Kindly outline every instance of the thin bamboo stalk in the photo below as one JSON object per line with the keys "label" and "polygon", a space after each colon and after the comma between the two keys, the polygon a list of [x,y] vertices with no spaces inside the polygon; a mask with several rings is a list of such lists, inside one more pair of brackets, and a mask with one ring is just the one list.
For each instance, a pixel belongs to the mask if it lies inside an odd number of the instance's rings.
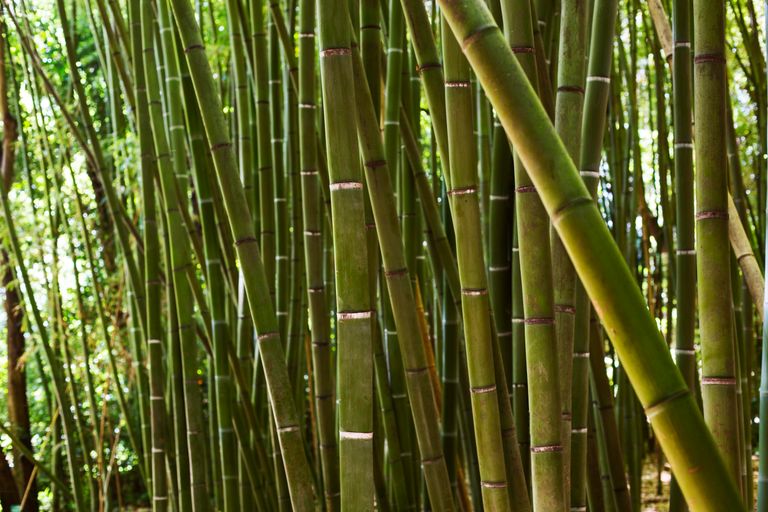
{"label": "thin bamboo stalk", "polygon": [[244,190],[239,180],[235,158],[222,113],[220,103],[193,10],[187,0],[173,0],[172,5],[195,91],[213,156],[214,164],[226,211],[242,270],[252,319],[258,334],[260,353],[280,441],[292,504],[295,510],[308,510],[313,507],[314,491],[311,473],[303,445],[297,416],[276,319],[269,295],[269,285],[259,251]]}

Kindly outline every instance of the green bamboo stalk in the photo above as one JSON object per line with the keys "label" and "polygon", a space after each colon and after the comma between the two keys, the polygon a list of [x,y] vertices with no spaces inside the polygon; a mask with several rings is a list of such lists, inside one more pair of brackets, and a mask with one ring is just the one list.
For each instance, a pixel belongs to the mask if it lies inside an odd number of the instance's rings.
{"label": "green bamboo stalk", "polygon": [[475,442],[477,446],[484,507],[491,509],[505,509],[509,507],[505,461],[497,455],[503,453],[496,382],[493,359],[492,329],[486,277],[484,268],[479,205],[477,193],[476,158],[473,146],[462,146],[461,142],[472,136],[472,97],[469,85],[469,65],[461,54],[459,44],[445,26],[443,32],[443,51],[446,67],[446,109],[452,112],[448,127],[450,166],[450,188],[448,193],[456,236],[458,266],[461,289],[461,298],[473,416],[475,421]]}
{"label": "green bamboo stalk", "polygon": [[[550,241],[552,254],[555,324],[561,373],[560,385],[563,423],[561,436],[564,452],[564,473],[566,501],[573,508],[586,506],[585,482],[586,464],[587,403],[588,385],[585,358],[575,352],[574,343],[576,317],[575,303],[576,293],[575,272],[566,252],[554,229],[550,228]],[[555,110],[555,127],[573,161],[578,159],[582,136],[581,131],[585,75],[585,62],[582,57],[587,51],[587,5],[583,2],[564,1],[561,8],[560,41],[557,60],[558,64],[557,91]],[[578,334],[583,338],[586,333],[582,327]]]}
{"label": "green bamboo stalk", "polygon": [[[540,103],[487,9],[474,0],[440,3],[445,14],[498,114],[511,140],[526,166],[584,285],[610,335],[658,437],[680,479],[681,486],[690,504],[703,510],[740,507],[740,499],[723,463],[714,450],[714,440],[708,432],[653,320],[644,310],[644,300],[601,219],[597,208],[554,132]],[[685,437],[675,436],[676,429],[681,424],[688,426]],[[685,469],[699,467],[695,476]],[[645,361],[654,361],[653,369],[645,365]],[[641,344],[628,342],[637,339],[646,340]]]}
{"label": "green bamboo stalk", "polygon": [[323,272],[323,224],[321,195],[320,190],[322,186],[318,174],[317,148],[315,134],[316,89],[315,78],[315,5],[312,0],[301,0],[299,7],[299,69],[298,73],[299,89],[299,124],[301,168],[302,206],[304,229],[305,270],[312,348],[312,370],[314,395],[323,488],[326,510],[339,510],[338,453],[335,431],[335,391],[331,350],[329,316]]}
{"label": "green bamboo stalk", "polygon": [[[274,176],[271,147],[270,124],[268,40],[262,2],[250,2],[250,12],[252,47],[252,53],[255,63],[253,67],[253,74],[257,128],[257,141],[255,150],[257,155],[259,194],[258,207],[259,205],[260,246],[267,276],[275,276],[275,222],[273,190]],[[270,277],[269,284],[270,293],[274,293],[274,281]]]}
{"label": "green bamboo stalk", "polygon": [[402,11],[407,14],[405,18],[411,43],[418,62],[418,70],[425,93],[425,97],[429,108],[431,121],[436,140],[444,177],[450,184],[450,174],[449,145],[447,129],[446,102],[443,71],[439,56],[427,13],[423,2],[412,0],[401,0]]}
{"label": "green bamboo stalk", "polygon": [[[570,381],[570,371],[559,369],[555,326],[552,263],[550,246],[549,221],[536,190],[515,148],[515,213],[518,236],[523,300],[527,373],[537,378],[529,378],[527,387],[530,412],[532,501],[534,509],[560,510],[566,508],[564,460],[562,438],[563,424],[559,377],[560,370],[566,379]],[[534,58],[532,17],[529,0],[502,3],[506,39],[515,52],[518,60],[535,89],[537,85],[536,63]],[[567,354],[571,348],[561,347]],[[569,293],[563,291],[563,301]]]}
{"label": "green bamboo stalk", "polygon": [[345,263],[335,266],[337,313],[337,328],[339,391],[339,438],[341,510],[372,510],[374,500],[373,477],[372,343],[371,338],[373,312],[370,303],[367,248],[365,227],[363,186],[355,130],[355,111],[337,91],[351,91],[353,87],[352,53],[350,48],[352,35],[349,30],[348,11],[344,2],[331,2],[318,11],[324,114],[331,196],[334,257]]}
{"label": "green bamboo stalk", "polygon": [[730,251],[726,242],[728,225],[727,194],[727,163],[725,133],[726,112],[725,97],[724,5],[706,5],[698,0],[693,2],[694,37],[694,107],[698,118],[695,126],[697,171],[696,178],[696,238],[698,295],[702,356],[702,395],[705,417],[733,480],[739,482],[738,466],[736,398],[736,363],[734,349],[730,270]]}

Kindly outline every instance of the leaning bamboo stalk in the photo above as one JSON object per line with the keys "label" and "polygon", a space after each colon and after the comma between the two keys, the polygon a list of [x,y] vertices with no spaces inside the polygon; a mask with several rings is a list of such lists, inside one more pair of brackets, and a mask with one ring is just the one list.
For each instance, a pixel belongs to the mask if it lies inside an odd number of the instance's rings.
{"label": "leaning bamboo stalk", "polygon": [[423,86],[427,103],[429,107],[431,120],[446,182],[450,184],[450,173],[449,144],[447,130],[446,99],[443,84],[444,80],[442,67],[426,9],[423,2],[412,0],[400,0],[403,12],[407,14],[405,18],[410,38],[418,64],[417,70]]}
{"label": "leaning bamboo stalk", "polygon": [[[143,3],[141,8],[142,50],[147,98],[149,108],[145,111],[149,116],[163,201],[170,245],[175,297],[182,357],[183,391],[187,425],[186,437],[190,461],[190,482],[193,508],[203,510],[207,509],[208,491],[202,421],[202,395],[196,382],[197,358],[196,336],[193,327],[193,314],[194,304],[186,272],[192,264],[190,241],[181,217],[182,202],[179,197],[172,159],[183,158],[183,154],[171,154],[165,127],[154,48],[155,32],[155,21],[154,12],[148,4]],[[149,175],[149,180],[156,177]]]}
{"label": "leaning bamboo stalk", "polygon": [[205,129],[210,144],[219,185],[241,267],[251,315],[258,334],[260,353],[284,459],[284,464],[294,510],[312,510],[314,500],[314,491],[311,473],[304,449],[295,406],[274,310],[271,303],[268,281],[261,258],[245,194],[239,179],[235,157],[220,105],[220,100],[201,38],[194,11],[188,0],[173,0],[172,5]]}
{"label": "leaning bamboo stalk", "polygon": [[357,50],[353,49],[353,63],[357,85],[355,91],[357,122],[367,183],[379,241],[392,310],[398,334],[398,343],[403,347],[400,351],[419,449],[422,469],[427,485],[430,501],[437,510],[454,510],[453,499],[440,440],[435,394],[429,374],[429,367],[419,327],[416,302],[404,256],[390,176],[384,154],[384,149],[375,116],[370,92],[362,78],[364,74],[362,62]]}
{"label": "leaning bamboo stalk", "polygon": [[[740,498],[722,460],[716,453],[714,441],[672,360],[654,321],[646,311],[643,297],[580,177],[548,120],[546,114],[486,7],[476,0],[442,0],[441,6],[498,114],[511,140],[520,154],[585,287],[611,338],[673,468],[679,476],[682,489],[692,507],[708,510],[743,508]],[[678,429],[681,424],[686,426],[684,436]],[[698,468],[693,474],[689,468]]]}
{"label": "leaning bamboo stalk", "polygon": [[764,292],[764,279],[757,258],[753,252],[752,245],[742,223],[741,218],[734,203],[733,197],[729,193],[728,198],[728,234],[732,250],[740,268],[745,281],[758,313],[759,318],[763,318],[764,314],[764,306],[763,302]]}

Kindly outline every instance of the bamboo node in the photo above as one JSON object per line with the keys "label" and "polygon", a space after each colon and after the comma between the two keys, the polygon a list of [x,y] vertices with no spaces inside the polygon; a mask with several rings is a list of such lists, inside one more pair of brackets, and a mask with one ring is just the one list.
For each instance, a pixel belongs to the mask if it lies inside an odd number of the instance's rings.
{"label": "bamboo node", "polygon": [[204,50],[205,48],[203,44],[193,44],[185,48],[184,49],[184,53],[187,54],[193,51],[194,50]]}
{"label": "bamboo node", "polygon": [[584,205],[588,205],[593,206],[593,201],[590,197],[580,196],[568,200],[561,206],[553,212],[551,216],[556,224],[558,218],[563,214],[572,209]]}
{"label": "bamboo node", "polygon": [[406,275],[408,274],[408,269],[404,267],[402,268],[385,271],[385,277],[396,277]]}
{"label": "bamboo node", "polygon": [[491,194],[488,198],[492,201],[506,201],[510,198],[509,197],[508,195],[495,195]]}
{"label": "bamboo node", "polygon": [[337,321],[355,320],[370,319],[373,315],[373,311],[367,310],[368,311],[346,312],[337,312]]}
{"label": "bamboo node", "polygon": [[444,84],[446,88],[469,88],[470,86],[470,82],[468,81],[445,81]]}
{"label": "bamboo node", "polygon": [[381,159],[365,162],[364,166],[367,168],[372,169],[372,170],[386,166],[386,160]]}
{"label": "bamboo node", "polygon": [[430,458],[422,459],[421,462],[422,465],[428,465],[436,463],[438,463],[443,460],[443,458],[442,453],[438,455]]}
{"label": "bamboo node", "polygon": [[299,426],[297,425],[287,425],[289,426],[284,426],[277,429],[279,433],[282,433],[295,432],[299,430]]}
{"label": "bamboo node", "polygon": [[584,435],[588,433],[588,428],[580,428],[576,429],[571,429],[571,433],[573,434],[577,434]]}
{"label": "bamboo node", "polygon": [[694,147],[693,143],[691,142],[678,142],[674,144],[674,148],[677,149],[693,149]]}
{"label": "bamboo node", "polygon": [[729,377],[701,377],[701,385],[720,385],[729,386],[736,385],[737,381],[735,378]]}
{"label": "bamboo node", "polygon": [[339,438],[343,440],[368,440],[373,439],[374,435],[373,432],[353,432],[341,430],[339,432]]}
{"label": "bamboo node", "polygon": [[318,230],[305,230],[304,233],[305,236],[322,236],[322,232]]}
{"label": "bamboo node", "polygon": [[387,53],[402,53],[402,48],[396,47],[391,47],[387,48]]}
{"label": "bamboo node", "polygon": [[526,186],[520,186],[515,188],[515,192],[520,193],[527,193],[536,192],[536,189],[534,185],[528,185]]}
{"label": "bamboo node", "polygon": [[231,147],[231,143],[229,141],[225,141],[213,145],[209,148],[211,152],[215,152],[221,149],[227,148]]}
{"label": "bamboo node", "polygon": [[586,359],[589,358],[589,352],[574,352],[573,354],[573,358],[582,358]]}
{"label": "bamboo node", "polygon": [[347,56],[351,55],[351,49],[347,47],[343,47],[339,48],[330,48],[324,49],[320,51],[320,57]]}
{"label": "bamboo node", "polygon": [[507,487],[507,485],[506,481],[482,481],[481,484],[483,488],[503,489]]}
{"label": "bamboo node", "polygon": [[583,87],[576,85],[563,85],[565,86],[560,86],[557,88],[557,92],[568,92],[582,94],[585,92]]}
{"label": "bamboo node", "polygon": [[300,39],[305,38],[313,38],[315,37],[315,33],[313,32],[301,32],[300,31],[299,36]]}
{"label": "bamboo node", "polygon": [[591,82],[597,82],[609,84],[611,80],[610,81],[610,77],[600,76],[588,76],[586,80],[588,83]]}
{"label": "bamboo node", "polygon": [[510,267],[509,265],[504,265],[500,266],[490,266],[489,269],[490,272],[500,272],[507,271],[511,268]]}
{"label": "bamboo node", "polygon": [[725,56],[721,53],[709,53],[707,54],[699,54],[694,57],[694,64],[713,63],[725,63]]}
{"label": "bamboo node", "polygon": [[234,243],[235,246],[238,246],[249,243],[257,243],[258,241],[255,237],[249,236],[250,237],[245,237],[241,239],[236,240]]}
{"label": "bamboo node", "polygon": [[[657,414],[663,411],[666,405],[678,399],[685,398],[689,395],[688,389],[683,389],[676,392],[645,408],[645,413],[650,421]],[[611,405],[605,405],[606,409],[612,409]],[[706,378],[702,378],[702,385],[705,379]],[[603,406],[601,406],[601,410],[603,410]]]}
{"label": "bamboo node", "polygon": [[554,319],[551,317],[532,317],[530,318],[526,318],[524,322],[525,325],[550,325],[554,324]]}
{"label": "bamboo node", "polygon": [[512,335],[512,332],[510,331],[501,331],[503,332],[498,332],[497,335],[498,338],[508,337]]}
{"label": "bamboo node", "polygon": [[583,177],[586,177],[598,179],[600,178],[600,174],[599,171],[591,170],[581,170],[579,174]]}
{"label": "bamboo node", "polygon": [[554,445],[549,445],[531,446],[530,451],[535,454],[538,453],[555,453],[562,452],[563,449],[561,444],[552,444]]}
{"label": "bamboo node", "polygon": [[434,62],[432,63],[427,63],[421,64],[417,66],[416,71],[420,74],[424,71],[431,69],[442,69],[442,64],[438,62]]}
{"label": "bamboo node", "polygon": [[276,331],[271,331],[273,332],[262,333],[264,334],[258,334],[257,339],[259,342],[275,338],[279,339],[280,337],[280,333]]}
{"label": "bamboo node", "polygon": [[316,105],[314,103],[302,102],[304,103],[299,103],[299,108],[301,109],[305,109],[312,110],[316,109]]}
{"label": "bamboo node", "polygon": [[696,214],[695,218],[696,220],[719,219],[728,219],[728,212],[725,210],[711,210],[709,211],[701,211]]}
{"label": "bamboo node", "polygon": [[462,187],[453,189],[448,191],[447,193],[449,196],[462,195],[473,194],[477,192],[477,188],[474,186],[468,186],[466,187]]}
{"label": "bamboo node", "polygon": [[[430,369],[427,367],[421,367],[419,368],[407,368],[406,367],[405,372],[410,375],[417,375],[425,373]],[[402,397],[405,397],[404,393]]]}
{"label": "bamboo node", "polygon": [[485,386],[471,387],[470,389],[472,394],[482,394],[495,392],[497,388],[495,384],[491,384],[493,385]]}
{"label": "bamboo node", "polygon": [[691,45],[690,41],[677,41],[674,43],[674,47],[677,48],[689,48],[692,46]]}
{"label": "bamboo node", "polygon": [[694,249],[688,249],[686,250],[676,250],[676,254],[679,255],[696,255],[696,250]]}
{"label": "bamboo node", "polygon": [[461,48],[465,51],[475,42],[480,39],[488,32],[497,32],[500,34],[501,31],[495,23],[483,25],[479,27],[466,37],[464,39],[461,43]]}
{"label": "bamboo node", "polygon": [[513,46],[515,47],[511,47],[512,52],[515,54],[533,54],[535,49],[531,46]]}
{"label": "bamboo node", "polygon": [[479,288],[475,289],[471,288],[462,288],[461,293],[466,296],[483,296],[488,294],[488,292],[487,288]]}
{"label": "bamboo node", "polygon": [[576,311],[574,306],[570,305],[560,304],[555,304],[554,307],[554,311],[558,313],[573,314],[575,314]]}
{"label": "bamboo node", "polygon": [[329,187],[331,191],[347,190],[358,190],[363,188],[362,182],[354,181],[347,181],[341,182],[331,183]]}

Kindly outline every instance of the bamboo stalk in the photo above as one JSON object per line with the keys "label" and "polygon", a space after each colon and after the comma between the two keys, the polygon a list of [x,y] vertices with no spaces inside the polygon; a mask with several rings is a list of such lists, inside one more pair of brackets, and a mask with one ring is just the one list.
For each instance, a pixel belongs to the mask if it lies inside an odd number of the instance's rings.
{"label": "bamboo stalk", "polygon": [[[679,373],[676,369],[652,318],[647,313],[636,314],[644,309],[643,299],[600,217],[597,209],[546,118],[546,114],[486,8],[473,0],[440,3],[445,14],[499,115],[506,130],[527,168],[584,285],[623,362],[662,445],[679,477],[682,490],[691,504],[704,510],[733,506],[741,500],[722,460],[714,451],[714,444]],[[676,435],[676,425],[687,424],[686,436]],[[695,477],[686,472],[685,467],[701,468]],[[645,339],[643,344],[629,344],[631,339]],[[653,371],[642,362],[654,360]],[[600,268],[603,274],[596,274],[594,268]],[[542,152],[542,145],[549,150]]]}

